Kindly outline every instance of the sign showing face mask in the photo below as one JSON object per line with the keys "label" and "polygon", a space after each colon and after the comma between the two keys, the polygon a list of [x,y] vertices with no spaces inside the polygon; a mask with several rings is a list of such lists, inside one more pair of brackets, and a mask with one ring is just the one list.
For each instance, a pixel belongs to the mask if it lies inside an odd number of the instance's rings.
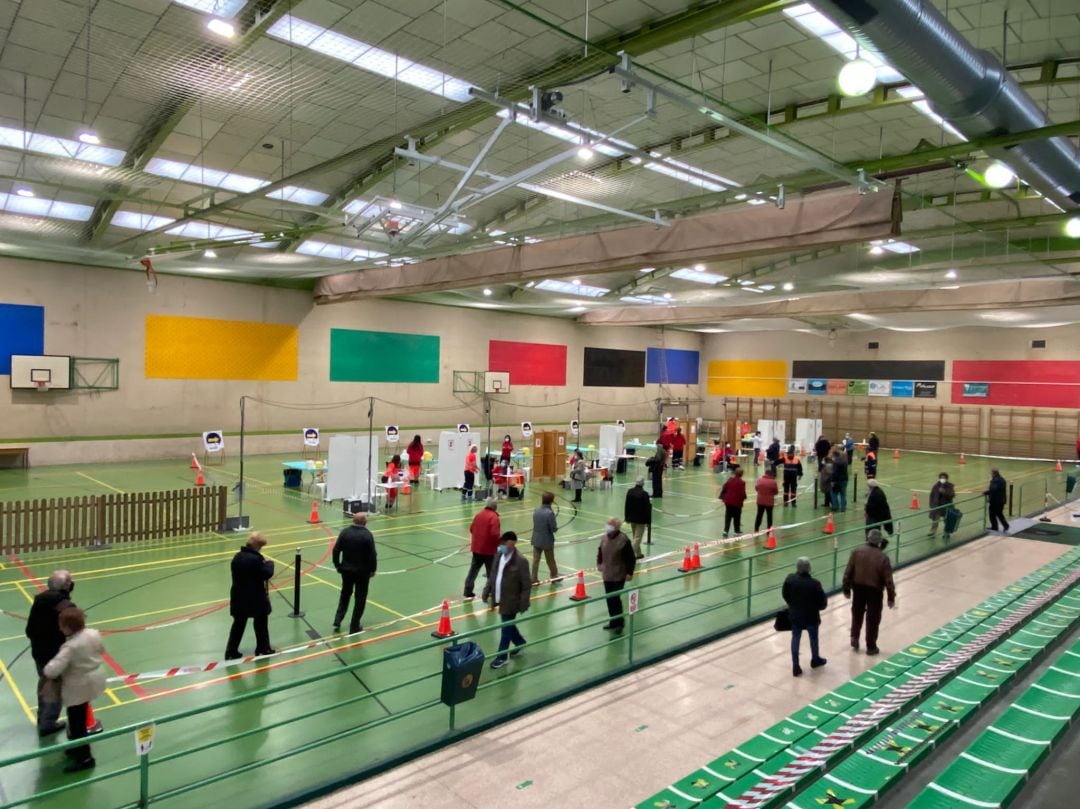
{"label": "sign showing face mask", "polygon": [[396,444],[399,440],[399,427],[392,425],[388,425],[385,429],[385,433],[388,444]]}
{"label": "sign showing face mask", "polygon": [[579,420],[575,419],[571,421],[569,427],[570,433],[574,436],[578,436],[580,429],[580,425]]}
{"label": "sign showing face mask", "polygon": [[224,445],[223,431],[219,430],[211,430],[203,433],[204,450],[208,453],[213,453],[223,451]]}
{"label": "sign showing face mask", "polygon": [[615,423],[617,428],[624,431],[626,426],[625,420],[619,419]]}
{"label": "sign showing face mask", "polygon": [[470,424],[462,423],[457,426],[457,431],[462,434],[470,432]]}
{"label": "sign showing face mask", "polygon": [[320,443],[320,434],[318,428],[303,428],[303,437],[304,445],[310,447],[319,447]]}
{"label": "sign showing face mask", "polygon": [[531,422],[526,422],[521,423],[522,434],[525,439],[530,438],[533,434],[533,430]]}

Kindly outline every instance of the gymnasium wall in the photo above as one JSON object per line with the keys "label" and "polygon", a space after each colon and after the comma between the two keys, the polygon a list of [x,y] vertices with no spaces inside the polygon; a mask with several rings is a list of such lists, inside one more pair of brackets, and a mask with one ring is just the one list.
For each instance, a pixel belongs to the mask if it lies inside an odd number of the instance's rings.
{"label": "gymnasium wall", "polygon": [[[310,292],[179,276],[161,276],[156,293],[149,293],[140,273],[0,258],[0,303],[44,309],[44,353],[119,359],[120,386],[118,391],[12,391],[6,376],[0,377],[0,444],[53,438],[58,443],[34,444],[32,463],[155,457],[196,450],[202,430],[223,429],[235,452],[241,395],[300,406],[287,409],[248,402],[247,427],[254,433],[318,426],[327,431],[367,426],[367,401],[325,411],[306,406],[311,403],[343,403],[375,396],[375,428],[397,423],[404,433],[413,428],[485,423],[481,395],[452,392],[453,370],[482,371],[510,361],[512,393],[493,402],[493,423],[565,424],[577,416],[576,398],[582,397],[581,414],[585,435],[597,433],[596,423],[625,418],[631,431],[649,432],[655,420],[655,399],[661,395],[700,398],[699,385],[686,383],[583,387],[585,349],[616,349],[644,357],[648,348],[678,349],[666,379],[696,379],[701,334],[641,328],[590,328],[568,321],[481,310],[374,300],[314,307]],[[251,451],[290,451],[300,444],[297,436],[252,437]],[[7,310],[23,318],[40,310]]]}

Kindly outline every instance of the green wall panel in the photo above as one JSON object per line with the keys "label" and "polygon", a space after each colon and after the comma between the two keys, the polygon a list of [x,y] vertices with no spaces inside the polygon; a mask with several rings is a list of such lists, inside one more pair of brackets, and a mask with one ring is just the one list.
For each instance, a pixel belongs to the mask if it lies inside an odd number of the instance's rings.
{"label": "green wall panel", "polygon": [[343,329],[330,329],[330,381],[413,383],[439,383],[440,336]]}

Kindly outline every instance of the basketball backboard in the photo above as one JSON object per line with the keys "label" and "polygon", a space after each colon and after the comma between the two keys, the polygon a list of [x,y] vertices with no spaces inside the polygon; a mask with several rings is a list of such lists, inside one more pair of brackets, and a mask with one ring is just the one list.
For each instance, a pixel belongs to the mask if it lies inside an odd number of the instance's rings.
{"label": "basketball backboard", "polygon": [[11,355],[11,366],[10,385],[12,389],[48,390],[67,389],[71,388],[71,357],[64,355]]}
{"label": "basketball backboard", "polygon": [[508,393],[510,389],[510,372],[490,371],[485,372],[484,387],[484,392],[490,394],[501,394]]}

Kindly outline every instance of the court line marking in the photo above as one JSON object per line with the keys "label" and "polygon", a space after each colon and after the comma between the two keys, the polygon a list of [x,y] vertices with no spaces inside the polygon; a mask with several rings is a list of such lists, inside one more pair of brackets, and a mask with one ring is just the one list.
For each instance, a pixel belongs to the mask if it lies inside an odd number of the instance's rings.
{"label": "court line marking", "polygon": [[9,684],[14,694],[16,699],[23,709],[31,724],[36,726],[37,722],[36,717],[19,689],[5,663],[0,658],[0,674]]}
{"label": "court line marking", "polygon": [[105,694],[108,695],[115,705],[120,705],[122,704],[121,700],[117,697],[111,688],[105,688]]}
{"label": "court line marking", "polygon": [[82,472],[76,472],[76,474],[89,480],[99,485],[121,494],[126,494],[127,492],[95,478]]}
{"label": "court line marking", "polygon": [[18,590],[27,600],[31,604],[33,604],[33,598],[28,594],[23,586],[22,582],[17,581],[15,583]]}
{"label": "court line marking", "polygon": [[[368,597],[367,602],[399,618],[411,621],[419,626],[424,626],[424,624],[416,619],[384,605]],[[340,591],[340,586],[334,584],[310,572],[304,574],[318,582],[334,589]]]}

